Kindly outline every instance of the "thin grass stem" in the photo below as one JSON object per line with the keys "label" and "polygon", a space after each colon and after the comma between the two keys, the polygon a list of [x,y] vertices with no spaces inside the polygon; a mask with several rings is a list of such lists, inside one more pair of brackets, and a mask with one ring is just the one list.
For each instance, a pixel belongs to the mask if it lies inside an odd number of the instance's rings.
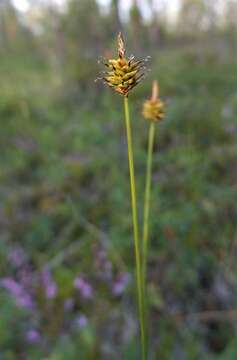
{"label": "thin grass stem", "polygon": [[131,197],[132,215],[133,220],[134,242],[135,255],[136,265],[136,277],[137,285],[138,307],[140,327],[141,342],[142,354],[142,359],[146,360],[147,356],[146,341],[145,324],[144,301],[143,285],[142,276],[142,267],[139,240],[138,221],[137,208],[136,189],[134,168],[133,151],[132,139],[130,119],[129,110],[128,98],[124,96],[124,103],[125,119],[127,138],[128,153],[128,157],[130,176]]}
{"label": "thin grass stem", "polygon": [[145,301],[144,308],[145,314],[145,318],[147,321],[147,299],[146,288],[147,266],[148,245],[149,235],[149,222],[150,204],[151,188],[152,166],[152,160],[154,141],[155,129],[155,125],[152,121],[149,128],[148,145],[147,158],[146,181],[145,187],[144,208],[143,226],[142,249],[143,258],[142,265],[143,286],[143,290]]}

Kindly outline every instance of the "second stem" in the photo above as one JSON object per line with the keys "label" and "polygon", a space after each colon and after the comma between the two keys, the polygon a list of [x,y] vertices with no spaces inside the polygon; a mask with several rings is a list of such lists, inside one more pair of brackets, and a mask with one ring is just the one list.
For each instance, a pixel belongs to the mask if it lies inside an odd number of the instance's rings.
{"label": "second stem", "polygon": [[142,359],[145,360],[147,355],[146,344],[145,321],[144,303],[144,299],[142,275],[142,266],[140,249],[139,240],[138,221],[137,208],[136,189],[134,168],[133,151],[132,139],[130,119],[128,102],[128,98],[124,96],[124,100],[125,120],[127,137],[128,155],[129,166],[130,176],[131,198],[132,212],[133,223],[134,237],[135,255],[136,263],[136,275],[137,285],[138,303],[139,313],[140,327],[141,339],[142,355]]}
{"label": "second stem", "polygon": [[155,125],[154,122],[151,122],[149,130],[148,143],[147,163],[146,178],[145,191],[144,208],[143,229],[142,248],[143,260],[142,265],[143,287],[143,291],[145,295],[145,299],[146,297],[146,287],[147,261],[148,250],[149,228],[149,222],[150,202],[151,188],[152,166],[152,158],[154,142],[155,129]]}

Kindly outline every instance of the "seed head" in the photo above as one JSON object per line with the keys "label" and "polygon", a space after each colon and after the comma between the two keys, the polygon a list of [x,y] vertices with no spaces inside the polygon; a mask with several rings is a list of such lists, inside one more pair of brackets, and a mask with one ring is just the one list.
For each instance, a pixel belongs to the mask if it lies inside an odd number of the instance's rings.
{"label": "seed head", "polygon": [[128,58],[125,57],[126,50],[124,40],[121,33],[119,33],[118,38],[118,59],[109,59],[104,61],[104,65],[109,69],[107,70],[102,78],[106,84],[112,88],[117,92],[127,97],[130,91],[140,82],[144,75],[143,70],[145,69],[144,65],[146,60],[136,60],[132,55]]}
{"label": "seed head", "polygon": [[150,99],[146,100],[143,106],[143,114],[144,118],[148,119],[148,120],[156,122],[161,121],[164,117],[165,116],[164,109],[164,103],[160,100],[159,95],[159,89],[157,81],[154,81],[153,84],[152,91],[152,95]]}

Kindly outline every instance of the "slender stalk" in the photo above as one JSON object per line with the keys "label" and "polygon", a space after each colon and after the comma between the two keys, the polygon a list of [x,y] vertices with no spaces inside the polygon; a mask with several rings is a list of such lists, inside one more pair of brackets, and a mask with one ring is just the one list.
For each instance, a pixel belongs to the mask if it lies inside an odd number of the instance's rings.
{"label": "slender stalk", "polygon": [[141,258],[139,240],[138,223],[137,208],[136,189],[134,167],[133,150],[130,119],[129,110],[128,98],[124,97],[125,122],[126,126],[127,139],[128,153],[128,157],[130,176],[131,197],[132,215],[133,220],[134,242],[135,253],[136,265],[136,277],[137,285],[138,305],[140,328],[142,354],[142,359],[145,360],[147,355],[146,345],[146,341],[144,311],[144,295],[143,291],[142,270]]}
{"label": "slender stalk", "polygon": [[148,244],[149,232],[149,223],[150,201],[151,187],[152,165],[152,158],[154,142],[155,129],[155,125],[153,121],[150,124],[148,142],[147,162],[146,179],[145,189],[144,208],[143,228],[142,247],[143,260],[142,265],[143,287],[144,295],[146,293],[145,288],[146,281],[147,265]]}

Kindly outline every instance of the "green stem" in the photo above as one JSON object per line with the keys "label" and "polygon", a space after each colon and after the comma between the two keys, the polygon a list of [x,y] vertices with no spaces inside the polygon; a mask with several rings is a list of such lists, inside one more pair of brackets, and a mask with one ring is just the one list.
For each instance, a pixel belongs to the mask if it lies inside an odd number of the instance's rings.
{"label": "green stem", "polygon": [[152,158],[154,142],[155,128],[155,126],[154,122],[151,122],[149,130],[148,146],[147,161],[146,180],[145,191],[144,208],[143,229],[142,248],[143,258],[142,267],[143,285],[143,289],[144,295],[146,292],[145,290],[147,267],[148,241],[149,235],[149,223],[150,201],[151,187],[152,165]]}
{"label": "green stem", "polygon": [[130,119],[129,112],[128,98],[124,96],[124,102],[125,118],[127,138],[128,154],[129,167],[130,175],[131,199],[132,213],[133,222],[134,240],[135,253],[136,265],[136,276],[137,286],[138,304],[140,327],[141,340],[142,354],[142,359],[145,360],[147,351],[146,350],[146,343],[144,311],[144,299],[142,277],[142,272],[141,261],[139,240],[138,223],[137,207],[136,190],[135,177],[134,170],[133,149],[132,140]]}

